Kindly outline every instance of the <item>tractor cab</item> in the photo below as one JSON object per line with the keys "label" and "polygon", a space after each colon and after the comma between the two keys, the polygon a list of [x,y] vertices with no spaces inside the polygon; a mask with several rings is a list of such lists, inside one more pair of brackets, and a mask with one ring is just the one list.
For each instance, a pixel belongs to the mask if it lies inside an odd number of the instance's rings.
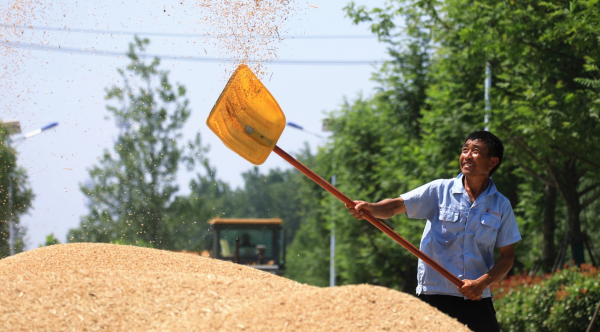
{"label": "tractor cab", "polygon": [[250,266],[273,274],[282,275],[284,269],[285,251],[284,230],[282,226],[282,220],[278,218],[268,219],[226,219],[216,218],[208,221],[212,235],[211,257],[236,263]]}

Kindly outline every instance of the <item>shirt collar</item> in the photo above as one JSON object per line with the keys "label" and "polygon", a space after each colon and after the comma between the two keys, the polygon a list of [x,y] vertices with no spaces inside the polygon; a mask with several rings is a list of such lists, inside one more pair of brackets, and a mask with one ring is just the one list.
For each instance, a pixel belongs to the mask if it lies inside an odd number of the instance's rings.
{"label": "shirt collar", "polygon": [[454,183],[452,189],[452,193],[455,194],[460,193],[464,193],[465,191],[462,181],[462,178],[463,174],[461,173],[459,173],[457,177],[454,179]]}
{"label": "shirt collar", "polygon": [[[465,193],[465,191],[462,180],[463,174],[461,173],[460,172],[456,178],[454,178],[454,183],[452,188],[452,192],[453,194],[460,193]],[[490,177],[489,180],[489,184],[484,195],[487,196],[495,194],[497,191],[496,187],[494,183]]]}

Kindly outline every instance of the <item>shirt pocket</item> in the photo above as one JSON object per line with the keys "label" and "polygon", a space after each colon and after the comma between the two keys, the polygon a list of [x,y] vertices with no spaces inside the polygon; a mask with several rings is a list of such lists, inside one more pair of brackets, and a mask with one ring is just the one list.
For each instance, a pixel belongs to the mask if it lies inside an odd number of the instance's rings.
{"label": "shirt pocket", "polygon": [[451,239],[457,236],[462,228],[459,219],[459,212],[453,209],[449,208],[441,207],[439,210],[439,222],[434,229],[435,233],[441,238],[447,240]]}
{"label": "shirt pocket", "polygon": [[476,233],[475,240],[480,246],[484,246],[489,247],[495,245],[496,239],[500,225],[500,217],[490,213],[484,213],[481,217]]}

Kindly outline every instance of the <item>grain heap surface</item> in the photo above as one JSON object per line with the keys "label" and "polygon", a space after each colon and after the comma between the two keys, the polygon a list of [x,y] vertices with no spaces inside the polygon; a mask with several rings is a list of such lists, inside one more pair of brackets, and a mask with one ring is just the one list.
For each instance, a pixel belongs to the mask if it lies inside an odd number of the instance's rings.
{"label": "grain heap surface", "polygon": [[102,244],[66,244],[41,248],[0,260],[0,312],[1,330],[19,331],[28,330],[93,331],[99,330],[158,331],[283,331],[329,331],[333,330],[356,331],[469,331],[464,326],[412,296],[381,287],[363,285],[321,288],[304,285],[247,267],[192,255],[137,247]]}

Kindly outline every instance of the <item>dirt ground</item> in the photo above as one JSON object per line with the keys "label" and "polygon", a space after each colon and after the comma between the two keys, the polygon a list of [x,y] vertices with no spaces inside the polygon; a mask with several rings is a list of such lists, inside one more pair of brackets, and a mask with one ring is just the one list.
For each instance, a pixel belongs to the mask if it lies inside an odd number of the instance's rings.
{"label": "dirt ground", "polygon": [[357,285],[323,288],[305,285],[244,266],[189,254],[120,245],[79,243],[57,245],[36,249],[0,260],[0,330],[11,331],[309,331],[469,331],[466,327],[411,295],[381,287],[366,285]]}

